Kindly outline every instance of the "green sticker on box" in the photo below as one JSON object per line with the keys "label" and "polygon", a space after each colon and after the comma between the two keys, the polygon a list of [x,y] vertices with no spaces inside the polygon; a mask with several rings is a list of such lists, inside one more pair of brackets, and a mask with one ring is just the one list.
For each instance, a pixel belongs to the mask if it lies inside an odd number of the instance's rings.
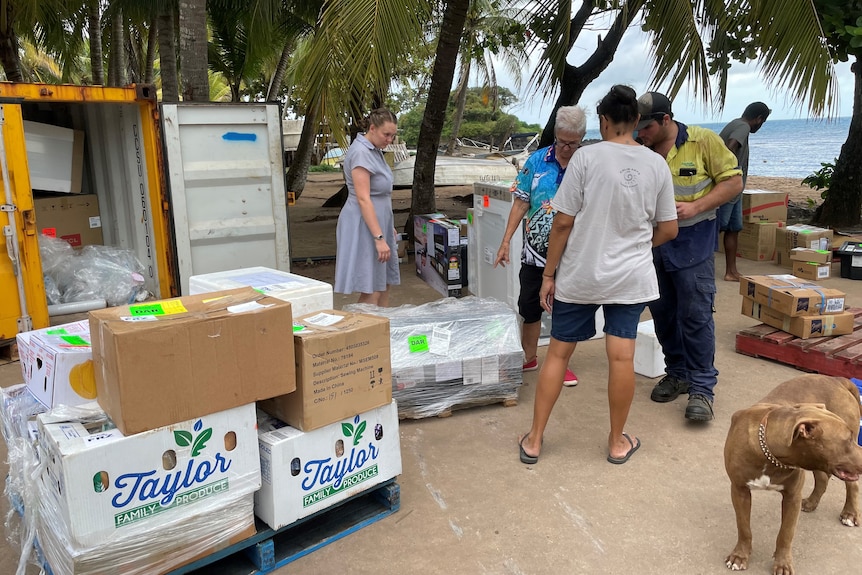
{"label": "green sticker on box", "polygon": [[298,332],[303,331],[306,329],[305,326],[298,324],[293,324],[293,331],[294,333]]}
{"label": "green sticker on box", "polygon": [[62,335],[67,334],[66,330],[62,328],[58,328],[60,329],[50,329],[46,331],[46,335]]}
{"label": "green sticker on box", "polygon": [[408,341],[409,349],[410,353],[424,352],[429,350],[428,339],[426,335],[417,335],[408,337]]}
{"label": "green sticker on box", "polygon": [[132,316],[141,316],[162,315],[166,314],[160,302],[155,304],[146,304],[130,306],[129,311]]}
{"label": "green sticker on box", "polygon": [[78,335],[65,335],[60,338],[68,344],[74,346],[91,346],[90,342],[86,340],[82,337]]}
{"label": "green sticker on box", "polygon": [[473,214],[472,212],[468,212],[467,215],[468,224],[472,225],[473,223]]}

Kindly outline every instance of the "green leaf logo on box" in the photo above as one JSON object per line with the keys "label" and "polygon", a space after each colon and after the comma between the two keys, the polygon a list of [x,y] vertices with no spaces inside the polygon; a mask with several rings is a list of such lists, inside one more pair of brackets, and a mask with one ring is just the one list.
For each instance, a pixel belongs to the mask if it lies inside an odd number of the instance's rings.
{"label": "green leaf logo on box", "polygon": [[354,420],[354,424],[348,423],[342,423],[342,432],[344,433],[345,437],[352,438],[353,442],[353,446],[356,446],[362,438],[364,432],[365,432],[367,425],[365,421],[360,421],[358,414]]}
{"label": "green leaf logo on box", "polygon": [[201,433],[202,423],[199,419],[194,426],[194,431],[199,433],[194,437],[191,432],[183,430],[178,430],[174,431],[174,437],[177,444],[182,447],[192,446],[191,456],[196,457],[201,453],[212,436],[212,428],[208,428]]}

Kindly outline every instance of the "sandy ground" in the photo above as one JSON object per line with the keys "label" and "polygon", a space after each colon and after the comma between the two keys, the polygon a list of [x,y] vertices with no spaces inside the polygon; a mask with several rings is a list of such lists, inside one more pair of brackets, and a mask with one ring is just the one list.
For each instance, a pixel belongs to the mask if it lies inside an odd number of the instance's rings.
{"label": "sandy ground", "polygon": [[[335,235],[335,223],[341,208],[322,208],[323,203],[340,189],[344,178],[339,172],[309,174],[308,181],[298,201],[289,209],[291,252],[295,262],[301,265],[303,261],[333,258],[336,252]],[[749,176],[747,184],[748,189],[788,192],[790,201],[806,206],[810,200],[820,203],[819,192],[801,184],[798,179]],[[453,218],[465,218],[467,208],[472,206],[472,186],[440,186],[435,189],[436,211]],[[402,230],[407,219],[411,204],[411,189],[396,189],[393,193],[393,209],[398,230]]]}

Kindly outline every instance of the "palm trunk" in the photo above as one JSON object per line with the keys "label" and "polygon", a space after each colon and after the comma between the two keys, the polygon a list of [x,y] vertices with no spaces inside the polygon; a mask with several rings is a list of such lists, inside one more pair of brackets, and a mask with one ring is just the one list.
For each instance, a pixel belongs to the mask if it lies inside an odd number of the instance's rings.
{"label": "palm trunk", "polygon": [[94,85],[105,85],[105,80],[103,54],[102,45],[101,22],[100,0],[88,0],[88,28],[92,81]]}
{"label": "palm trunk", "polygon": [[209,101],[208,63],[207,52],[207,23],[206,0],[179,0],[179,27],[180,61],[182,96],[184,101]]}
{"label": "palm trunk", "polygon": [[126,69],[127,65],[125,41],[125,30],[123,13],[121,9],[117,8],[112,18],[111,43],[111,52],[109,56],[109,71],[108,84],[111,86],[124,86],[127,82]]}
{"label": "palm trunk", "polygon": [[146,54],[145,71],[143,81],[148,84],[153,83],[154,77],[154,64],[158,39],[158,19],[154,18],[151,23],[148,30]]}
{"label": "palm trunk", "polygon": [[447,149],[446,154],[450,156],[454,154],[458,138],[466,104],[470,64],[468,59],[462,57],[461,76],[456,94],[456,103],[452,121],[452,127]]}
{"label": "palm trunk", "polygon": [[436,212],[436,203],[434,193],[434,181],[436,165],[437,150],[442,132],[451,85],[454,77],[459,49],[470,0],[448,0],[446,4],[425,111],[419,132],[416,158],[414,172],[411,212],[405,230],[412,237],[412,215]]}
{"label": "palm trunk", "polygon": [[825,200],[817,210],[814,217],[814,222],[820,225],[835,228],[852,228],[858,226],[862,217],[862,64],[858,57],[851,67],[854,77],[854,91],[853,108],[848,136],[842,148],[835,165]]}
{"label": "palm trunk", "polygon": [[283,80],[292,52],[294,42],[290,40],[285,43],[277,66],[270,83],[265,101],[277,101]]}
{"label": "palm trunk", "polygon": [[160,3],[157,19],[158,46],[160,61],[160,73],[162,85],[162,102],[179,102],[179,90],[176,49],[176,29],[173,5],[166,3]]}
{"label": "palm trunk", "polygon": [[286,174],[286,190],[295,200],[299,198],[307,181],[307,176],[311,161],[315,139],[318,127],[318,107],[316,103],[308,106],[306,112],[299,142],[294,153],[294,158]]}

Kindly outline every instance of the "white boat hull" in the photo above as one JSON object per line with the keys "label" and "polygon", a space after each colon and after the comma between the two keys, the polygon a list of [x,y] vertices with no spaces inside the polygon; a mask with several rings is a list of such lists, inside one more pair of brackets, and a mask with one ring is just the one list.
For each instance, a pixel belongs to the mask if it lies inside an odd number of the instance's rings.
{"label": "white boat hull", "polygon": [[[476,182],[494,183],[499,182],[510,182],[514,180],[518,171],[517,167],[505,159],[481,159],[465,157],[445,156],[437,156],[436,164],[434,186],[471,185]],[[393,169],[393,187],[412,187],[415,163],[415,155],[396,163]]]}

